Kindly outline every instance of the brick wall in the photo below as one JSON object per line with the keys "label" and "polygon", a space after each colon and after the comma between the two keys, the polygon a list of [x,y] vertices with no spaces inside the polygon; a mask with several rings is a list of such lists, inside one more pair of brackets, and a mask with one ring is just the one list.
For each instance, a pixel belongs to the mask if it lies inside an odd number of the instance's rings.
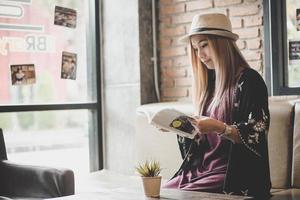
{"label": "brick wall", "polygon": [[191,84],[192,80],[191,75],[191,69],[189,65],[189,59],[187,55],[187,48],[177,40],[182,36],[188,33],[192,18],[195,14],[204,13],[216,12],[225,14],[230,17],[233,28],[233,32],[239,34],[240,38],[237,42],[237,44],[250,65],[252,67],[262,74],[263,74],[263,15],[263,5],[262,0],[197,0],[193,1],[179,0],[159,0],[159,46],[161,81],[161,95],[163,101],[167,101],[180,100],[191,97]]}

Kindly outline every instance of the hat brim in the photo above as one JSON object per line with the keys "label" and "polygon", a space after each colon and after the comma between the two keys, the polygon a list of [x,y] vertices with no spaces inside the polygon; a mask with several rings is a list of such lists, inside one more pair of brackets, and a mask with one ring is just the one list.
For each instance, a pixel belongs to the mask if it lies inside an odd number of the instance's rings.
{"label": "hat brim", "polygon": [[204,31],[191,33],[180,38],[179,39],[180,42],[184,43],[188,43],[190,41],[190,37],[194,35],[215,35],[228,38],[233,40],[235,41],[240,37],[237,34],[230,32],[218,30],[206,30],[208,31]]}

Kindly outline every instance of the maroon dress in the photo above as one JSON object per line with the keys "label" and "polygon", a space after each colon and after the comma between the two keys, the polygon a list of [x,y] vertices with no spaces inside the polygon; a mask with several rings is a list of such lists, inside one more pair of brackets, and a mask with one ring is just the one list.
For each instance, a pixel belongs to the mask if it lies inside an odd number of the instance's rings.
{"label": "maroon dress", "polygon": [[[173,188],[186,190],[191,191],[221,192],[223,191],[223,185],[227,168],[228,158],[230,145],[228,140],[222,138],[215,133],[210,133],[212,134],[198,135],[197,136],[199,140],[205,140],[206,146],[203,153],[201,153],[197,156],[201,159],[201,164],[195,167],[188,166],[178,175],[174,177],[163,186],[165,188]],[[223,121],[228,121],[228,119],[218,119],[221,118],[228,118],[215,116],[215,113],[211,114],[206,111],[204,115]]]}

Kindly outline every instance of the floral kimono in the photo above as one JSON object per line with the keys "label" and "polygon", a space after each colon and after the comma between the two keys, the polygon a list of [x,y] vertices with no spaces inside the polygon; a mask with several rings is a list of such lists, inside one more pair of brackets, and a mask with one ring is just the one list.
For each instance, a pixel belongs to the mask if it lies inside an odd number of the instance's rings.
{"label": "floral kimono", "polygon": [[[204,135],[206,139],[200,139],[197,137],[193,140],[178,136],[178,141],[181,154],[184,160],[180,168],[174,176],[169,182],[176,185],[175,187],[187,190],[193,190],[213,192],[222,192],[228,194],[232,194],[253,196],[264,199],[270,196],[270,190],[271,186],[269,169],[267,141],[267,133],[269,126],[268,96],[266,87],[264,82],[260,75],[253,69],[246,68],[241,74],[234,89],[233,98],[234,103],[231,113],[229,112],[231,124],[236,127],[241,143],[235,144],[215,134],[208,134]],[[201,183],[195,187],[186,184],[195,181],[195,183],[203,180],[207,180],[207,182]],[[217,185],[218,190],[209,190],[209,188],[213,188]],[[204,189],[201,189],[202,185]]]}

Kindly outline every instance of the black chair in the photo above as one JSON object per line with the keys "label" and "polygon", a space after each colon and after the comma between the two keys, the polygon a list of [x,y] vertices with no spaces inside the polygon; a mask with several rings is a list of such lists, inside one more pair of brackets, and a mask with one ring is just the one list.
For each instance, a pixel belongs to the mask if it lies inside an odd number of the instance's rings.
{"label": "black chair", "polygon": [[0,199],[40,199],[51,198],[70,195],[74,194],[74,174],[72,170],[66,169],[62,169],[47,167],[24,165],[19,164],[11,162],[7,160],[7,156],[6,149],[2,129],[0,129]]}

